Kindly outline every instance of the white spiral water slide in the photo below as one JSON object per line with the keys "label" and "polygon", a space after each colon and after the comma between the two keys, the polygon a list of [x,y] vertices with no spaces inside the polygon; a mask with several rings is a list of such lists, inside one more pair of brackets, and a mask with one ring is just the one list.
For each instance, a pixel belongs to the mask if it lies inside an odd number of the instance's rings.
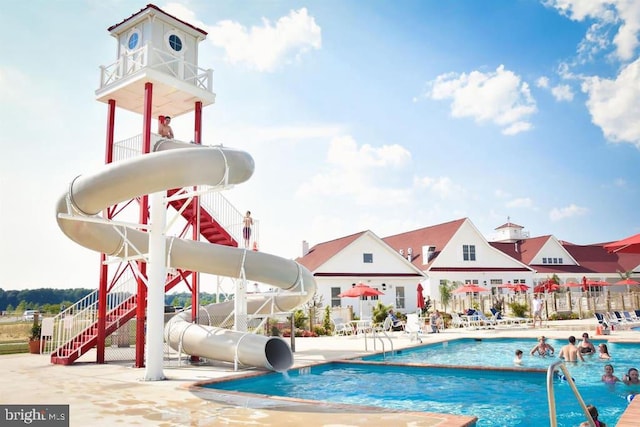
{"label": "white spiral water slide", "polygon": [[[220,146],[205,146],[162,140],[156,146],[153,153],[107,165],[96,173],[77,176],[57,203],[57,219],[59,227],[70,239],[87,248],[115,257],[132,256],[132,246],[141,253],[148,253],[149,240],[146,232],[106,221],[96,221],[97,215],[108,207],[140,196],[170,189],[203,185],[237,184],[247,181],[254,172],[254,161],[248,153]],[[174,237],[166,237],[167,266],[235,278],[241,277],[242,270],[247,280],[269,284],[286,291],[271,297],[252,295],[247,299],[247,313],[265,314],[290,311],[311,299],[316,290],[315,280],[308,270],[294,261],[260,252]],[[290,346],[280,338],[233,331],[212,326],[191,323],[191,311],[184,311],[175,316],[166,324],[164,333],[166,342],[174,349],[191,355],[280,371],[288,370],[294,362]],[[229,316],[235,306],[231,301],[204,307],[210,318]]]}

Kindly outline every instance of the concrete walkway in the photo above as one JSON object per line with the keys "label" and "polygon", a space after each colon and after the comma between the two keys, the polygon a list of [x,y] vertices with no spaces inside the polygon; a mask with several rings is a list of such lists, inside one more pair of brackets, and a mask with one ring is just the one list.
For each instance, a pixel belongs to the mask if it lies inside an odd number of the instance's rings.
{"label": "concrete walkway", "polygon": [[[386,411],[379,408],[354,408],[346,405],[310,404],[304,401],[250,398],[245,395],[221,393],[192,386],[197,383],[225,377],[237,377],[256,370],[233,371],[232,364],[218,363],[201,366],[175,364],[164,368],[165,381],[141,381],[145,370],[133,368],[131,362],[110,363],[101,365],[94,364],[95,355],[87,354],[71,366],[50,365],[48,356],[42,355],[20,354],[1,356],[0,404],[70,404],[70,426],[149,426],[209,426],[232,425],[273,426],[439,426],[469,426],[472,418],[463,416]],[[294,368],[368,354],[364,348],[364,339],[360,337],[321,337],[317,338],[295,338]],[[473,331],[458,329],[422,337],[424,343],[464,337],[534,337],[540,335],[563,339],[573,334],[578,337],[585,331],[595,334],[595,320],[550,322],[541,329],[525,328],[505,328]],[[609,340],[640,342],[640,331],[614,331]],[[407,336],[397,333],[393,340],[395,350],[415,345]],[[640,413],[640,398],[629,406]]]}

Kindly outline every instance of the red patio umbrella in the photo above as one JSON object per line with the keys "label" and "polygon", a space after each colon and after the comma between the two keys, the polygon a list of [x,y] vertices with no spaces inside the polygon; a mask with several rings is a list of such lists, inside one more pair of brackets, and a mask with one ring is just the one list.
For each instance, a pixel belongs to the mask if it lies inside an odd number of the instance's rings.
{"label": "red patio umbrella", "polygon": [[509,288],[509,289],[515,285],[509,282],[505,284],[501,284],[496,287],[501,288]]}
{"label": "red patio umbrella", "polygon": [[529,286],[525,284],[515,284],[511,286],[510,289],[516,292],[526,292],[529,288]]}
{"label": "red patio umbrella", "polygon": [[601,287],[606,286],[611,286],[611,283],[605,281],[595,280],[587,280],[586,283],[587,286]]}
{"label": "red patio umbrella", "polygon": [[487,292],[490,290],[488,289],[477,285],[467,284],[469,285],[465,285],[458,288],[453,291],[455,293],[470,293],[483,292]]}
{"label": "red patio umbrella", "polygon": [[583,284],[575,282],[567,282],[562,286],[571,287],[583,287]]}
{"label": "red patio umbrella", "polygon": [[366,296],[364,297],[373,296],[384,295],[384,293],[367,285],[363,283],[360,283],[343,292],[338,295],[340,297],[359,297]]}
{"label": "red patio umbrella", "polygon": [[603,246],[608,252],[613,253],[631,253],[640,254],[640,233],[621,240],[607,244]]}
{"label": "red patio umbrella", "polygon": [[384,295],[384,293],[367,285],[363,283],[360,283],[343,292],[338,295],[340,297],[349,297],[356,298],[356,297],[360,299],[359,305],[359,309],[360,319],[362,319],[362,297]]}
{"label": "red patio umbrella", "polygon": [[634,280],[629,278],[623,280],[621,280],[615,283],[615,285],[640,285],[640,282]]}
{"label": "red patio umbrella", "polygon": [[534,288],[534,293],[538,293],[551,292],[557,291],[559,289],[559,285],[553,280],[549,279],[539,284],[535,287]]}
{"label": "red patio umbrella", "polygon": [[425,306],[425,303],[423,293],[423,289],[422,285],[418,282],[417,289],[417,307],[422,310]]}

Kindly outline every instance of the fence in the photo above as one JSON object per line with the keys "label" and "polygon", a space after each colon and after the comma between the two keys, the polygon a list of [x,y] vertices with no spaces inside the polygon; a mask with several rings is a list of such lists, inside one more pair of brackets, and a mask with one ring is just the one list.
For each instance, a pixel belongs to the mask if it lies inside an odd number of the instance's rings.
{"label": "fence", "polygon": [[[556,292],[540,295],[543,302],[543,317],[550,318],[577,318],[581,319],[593,317],[593,312],[627,311],[640,309],[640,292],[631,292],[600,292],[596,293],[586,292],[581,293],[567,292]],[[489,314],[491,308],[497,308],[506,315],[514,315],[510,307],[513,302],[526,305],[528,315],[532,317],[532,294],[517,293],[513,294],[477,296],[455,296],[446,308],[438,302],[437,308],[447,312],[463,312],[470,308],[475,308]]]}

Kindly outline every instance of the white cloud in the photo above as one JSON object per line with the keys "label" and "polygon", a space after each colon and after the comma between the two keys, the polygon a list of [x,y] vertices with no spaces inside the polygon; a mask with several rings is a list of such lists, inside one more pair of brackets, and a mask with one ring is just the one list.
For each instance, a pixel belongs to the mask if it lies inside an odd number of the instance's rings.
{"label": "white cloud", "polygon": [[568,85],[559,85],[552,88],[551,91],[552,94],[557,101],[569,101],[573,100],[574,94],[570,86]]}
{"label": "white cloud", "polygon": [[612,43],[616,46],[615,55],[621,60],[626,61],[632,59],[639,44],[638,36],[640,32],[640,2],[632,0],[546,0],[542,2],[547,6],[555,8],[563,15],[575,21],[583,21],[589,19],[597,20],[596,24],[592,24],[580,45],[579,53],[590,56],[607,47],[609,38],[607,33],[611,27],[618,26]]}
{"label": "white cloud", "polygon": [[584,215],[588,212],[588,208],[580,207],[574,204],[569,205],[569,206],[561,208],[554,208],[550,211],[549,215],[550,221],[557,221],[568,218]]}
{"label": "white cloud", "polygon": [[510,193],[507,192],[501,189],[496,189],[494,192],[495,197],[500,199],[507,198],[511,196]]}
{"label": "white cloud", "polygon": [[214,46],[221,47],[226,52],[226,60],[233,64],[245,64],[248,68],[260,71],[273,71],[285,63],[300,59],[301,55],[313,49],[321,49],[321,29],[316,23],[313,17],[309,16],[306,7],[296,11],[292,11],[286,16],[282,17],[274,24],[264,17],[261,26],[246,27],[237,22],[225,20],[207,28],[209,33],[209,40]]}
{"label": "white cloud", "polygon": [[441,75],[429,83],[430,87],[427,96],[436,100],[452,99],[451,111],[452,117],[473,117],[477,123],[491,122],[503,128],[503,134],[512,135],[531,129],[531,123],[527,121],[528,117],[537,111],[535,101],[531,95],[528,84],[521,81],[521,78],[511,71],[505,70],[503,65],[499,65],[495,72],[483,73],[479,71],[473,71],[469,73],[450,73]]}
{"label": "white cloud", "polygon": [[533,200],[529,198],[517,198],[512,200],[511,200],[506,203],[505,206],[509,208],[528,208],[533,206]]}
{"label": "white cloud", "polygon": [[331,142],[328,149],[326,170],[311,177],[308,181],[301,184],[297,191],[297,196],[305,198],[321,196],[347,196],[358,204],[363,205],[374,205],[383,200],[392,200],[396,203],[407,203],[412,200],[413,189],[409,187],[395,187],[389,183],[377,183],[376,178],[388,175],[411,161],[411,154],[404,148],[398,145],[385,145],[381,147],[373,147],[367,143],[359,147],[355,140],[351,136],[335,137]]}
{"label": "white cloud", "polygon": [[621,178],[618,178],[614,180],[614,186],[619,187],[625,187],[627,183],[625,179]]}
{"label": "white cloud", "polygon": [[536,86],[542,88],[548,88],[549,86],[549,79],[548,77],[542,76],[536,80]]}
{"label": "white cloud", "polygon": [[601,128],[606,138],[614,142],[630,142],[640,148],[640,122],[638,118],[640,114],[640,58],[624,67],[615,79],[608,79],[595,76],[583,79],[582,90],[588,94],[587,106],[591,114],[593,123]]}
{"label": "white cloud", "polygon": [[417,176],[414,180],[414,184],[417,189],[421,188],[430,190],[433,194],[442,199],[451,199],[464,197],[465,191],[463,187],[455,183],[448,177],[436,177],[438,178],[424,177],[418,178]]}

